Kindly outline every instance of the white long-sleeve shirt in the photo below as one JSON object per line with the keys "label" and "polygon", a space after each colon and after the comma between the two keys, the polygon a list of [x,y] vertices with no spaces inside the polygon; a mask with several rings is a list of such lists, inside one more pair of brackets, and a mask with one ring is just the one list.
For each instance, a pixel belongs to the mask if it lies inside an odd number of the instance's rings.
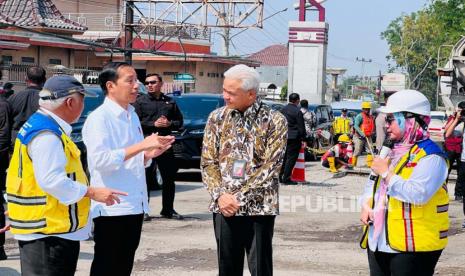
{"label": "white long-sleeve shirt", "polygon": [[[406,180],[402,179],[399,175],[392,175],[388,184],[387,195],[395,198],[403,202],[414,203],[419,205],[427,203],[442,185],[447,178],[448,170],[446,161],[441,157],[437,155],[429,155],[419,160],[410,177]],[[392,249],[387,243],[385,233],[385,223],[377,241],[373,239],[373,233],[374,227],[370,227],[368,239],[369,248],[373,251],[377,249],[382,252],[394,253],[398,251]],[[365,200],[372,197],[373,186],[374,184],[369,182],[366,186],[362,199]],[[378,196],[379,188],[375,195],[375,200]]]}
{"label": "white long-sleeve shirt", "polygon": [[107,187],[128,193],[128,196],[119,196],[121,203],[108,206],[104,203],[92,201],[92,217],[105,216],[117,216],[149,213],[148,206],[145,175],[144,156],[143,152],[125,161],[125,148],[140,142],[144,139],[139,119],[132,106],[130,104],[127,110],[122,107],[107,97],[102,105],[90,114],[85,123],[82,132],[83,136],[83,140],[86,146],[91,186],[96,187]]}
{"label": "white long-sleeve shirt", "polygon": [[[65,167],[67,162],[61,139],[55,134],[51,132],[43,132],[34,138],[27,146],[28,152],[33,164],[35,178],[41,189],[48,193],[65,205],[70,205],[75,203],[82,199],[87,191],[87,187],[79,183],[68,178],[65,171]],[[38,239],[53,236],[71,240],[84,240],[89,237],[90,229],[90,222],[85,227],[72,233],[56,235],[28,234],[16,234],[14,239],[26,241]],[[55,120],[69,137],[72,130],[71,126],[52,112],[45,109],[40,109],[39,112],[50,116]]]}

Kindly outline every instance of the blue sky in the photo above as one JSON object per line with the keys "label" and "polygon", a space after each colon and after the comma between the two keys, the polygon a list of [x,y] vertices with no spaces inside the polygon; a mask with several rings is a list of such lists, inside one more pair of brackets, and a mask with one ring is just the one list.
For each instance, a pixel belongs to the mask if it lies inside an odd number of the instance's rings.
{"label": "blue sky", "polygon": [[[329,38],[327,67],[347,67],[348,71],[345,76],[354,75],[360,75],[362,70],[362,64],[355,61],[356,57],[368,59],[372,59],[373,63],[367,63],[364,70],[366,75],[377,75],[379,70],[386,72],[388,63],[385,57],[389,54],[387,42],[381,39],[380,35],[392,20],[404,13],[408,14],[425,6],[431,0],[328,0],[323,5],[326,9],[326,20],[329,24]],[[287,11],[274,16],[264,22],[264,29],[249,30],[237,36],[233,40],[234,45],[231,49],[231,53],[242,55],[253,53],[270,45],[280,43],[287,44],[288,28],[287,21],[298,21],[298,12],[291,7],[298,0],[265,0],[264,17],[270,15],[287,7]],[[221,53],[221,44],[215,35],[213,51]],[[307,20],[316,20],[316,12],[307,12]]]}

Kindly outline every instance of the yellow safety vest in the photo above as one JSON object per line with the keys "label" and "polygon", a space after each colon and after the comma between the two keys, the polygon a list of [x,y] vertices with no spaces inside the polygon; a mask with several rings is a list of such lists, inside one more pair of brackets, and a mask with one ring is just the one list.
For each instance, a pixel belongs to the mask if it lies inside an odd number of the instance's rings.
{"label": "yellow safety vest", "polygon": [[346,117],[347,118],[345,118],[341,116],[340,117],[336,117],[333,123],[333,128],[334,134],[350,134],[350,119]]}
{"label": "yellow safety vest", "polygon": [[46,234],[60,234],[73,232],[83,227],[87,224],[90,205],[90,199],[87,197],[82,198],[79,202],[67,206],[61,203],[51,195],[43,191],[36,181],[32,161],[29,156],[27,150],[27,146],[30,141],[39,134],[45,131],[51,132],[57,135],[61,139],[66,157],[67,161],[65,168],[66,173],[69,178],[87,186],[88,182],[80,160],[80,151],[71,139],[62,131],[57,123],[50,117],[41,113],[36,112],[24,125],[19,132],[15,143],[14,152],[10,162],[7,178],[7,192],[9,216],[11,225],[11,232],[14,234],[31,234],[35,233]]}
{"label": "yellow safety vest", "polygon": [[[403,202],[388,196],[388,207],[386,211],[385,229],[388,244],[391,248],[401,252],[426,252],[440,250],[446,247],[448,240],[449,219],[448,214],[449,199],[446,182],[441,186],[428,202],[422,205]],[[405,179],[409,178],[420,159],[430,154],[438,154],[444,157],[442,152],[435,143],[428,139],[417,144],[412,147],[409,152],[402,157],[395,169],[396,174]],[[362,239],[360,245],[363,249],[367,248],[369,226],[364,226]],[[378,178],[373,190],[371,207],[375,207],[374,196],[379,186],[381,178]]]}

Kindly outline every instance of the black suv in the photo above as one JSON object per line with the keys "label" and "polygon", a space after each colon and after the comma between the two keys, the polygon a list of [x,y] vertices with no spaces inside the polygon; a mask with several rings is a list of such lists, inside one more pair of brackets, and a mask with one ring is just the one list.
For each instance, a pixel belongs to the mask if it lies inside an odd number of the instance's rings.
{"label": "black suv", "polygon": [[71,138],[77,145],[81,152],[81,161],[85,170],[87,169],[86,149],[82,139],[82,129],[85,121],[91,112],[93,111],[103,103],[105,96],[102,90],[99,86],[90,86],[84,85],[85,89],[94,93],[97,94],[97,97],[84,97],[84,108],[79,118],[76,122],[72,124],[72,129]]}
{"label": "black suv", "polygon": [[[225,105],[222,95],[223,94],[191,93],[189,94],[183,94],[180,96],[173,96],[183,115],[184,123],[183,127],[178,132],[174,133],[176,140],[173,146],[174,153],[178,167],[186,169],[191,168],[200,168],[200,162],[203,139],[204,130],[210,113],[214,110]],[[275,110],[281,109],[284,105],[284,103],[267,100],[261,101]]]}
{"label": "black suv", "polygon": [[221,94],[210,94],[191,93],[173,97],[182,113],[184,122],[183,127],[176,133],[174,133],[176,140],[173,146],[174,154],[179,168],[199,168],[200,166],[201,151],[204,131],[209,115],[212,111],[224,105],[224,100]]}

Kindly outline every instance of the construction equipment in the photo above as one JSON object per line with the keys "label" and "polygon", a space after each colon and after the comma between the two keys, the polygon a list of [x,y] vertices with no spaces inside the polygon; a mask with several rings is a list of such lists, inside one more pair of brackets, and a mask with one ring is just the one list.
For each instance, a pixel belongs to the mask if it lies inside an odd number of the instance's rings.
{"label": "construction equipment", "polygon": [[[440,96],[447,111],[452,112],[454,111],[458,103],[465,100],[465,35],[454,45],[449,57],[443,67],[438,67],[437,70],[438,77],[437,98]],[[438,52],[438,61],[440,58],[440,48]],[[438,106],[438,102],[436,102],[436,107]],[[441,64],[440,60],[437,64]]]}

